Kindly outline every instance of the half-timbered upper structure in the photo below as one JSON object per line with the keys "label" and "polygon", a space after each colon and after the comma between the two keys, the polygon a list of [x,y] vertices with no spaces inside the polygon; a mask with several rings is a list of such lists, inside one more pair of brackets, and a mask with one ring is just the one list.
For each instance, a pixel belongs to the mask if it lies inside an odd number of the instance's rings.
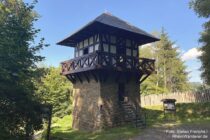
{"label": "half-timbered upper structure", "polygon": [[139,53],[138,46],[159,40],[157,38],[134,26],[110,14],[104,13],[70,36],[59,42],[58,44],[75,48],[74,49],[74,58],[61,63],[62,67],[62,74],[66,76],[74,85],[74,96],[73,127],[78,129],[91,130],[96,130],[105,127],[118,125],[124,122],[132,122],[141,119],[141,115],[139,105],[139,84],[145,80],[154,70],[154,62],[155,60],[143,58],[139,58]]}

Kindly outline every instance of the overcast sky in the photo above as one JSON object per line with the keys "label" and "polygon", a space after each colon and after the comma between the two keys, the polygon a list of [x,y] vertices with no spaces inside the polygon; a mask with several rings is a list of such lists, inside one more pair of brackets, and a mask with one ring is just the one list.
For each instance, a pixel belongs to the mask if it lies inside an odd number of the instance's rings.
{"label": "overcast sky", "polygon": [[[168,33],[171,40],[176,42],[175,44],[179,47],[182,55],[181,57],[185,62],[188,71],[190,71],[190,81],[197,82],[201,82],[199,69],[200,67],[200,62],[196,57],[202,54],[197,49],[200,45],[198,42],[199,34],[202,30],[202,25],[206,20],[198,18],[196,14],[189,7],[188,0],[171,1],[167,0],[98,0],[39,0],[38,4],[37,4],[35,9],[41,16],[38,22],[36,22],[35,27],[42,29],[38,37],[44,37],[47,43],[51,45],[40,53],[46,57],[45,65],[58,66],[60,62],[69,59],[73,57],[73,48],[61,46],[56,45],[57,42],[63,39],[96,17],[104,12],[108,12],[150,33],[156,31],[160,31],[163,26]],[[23,0],[26,2],[32,2],[32,0]]]}

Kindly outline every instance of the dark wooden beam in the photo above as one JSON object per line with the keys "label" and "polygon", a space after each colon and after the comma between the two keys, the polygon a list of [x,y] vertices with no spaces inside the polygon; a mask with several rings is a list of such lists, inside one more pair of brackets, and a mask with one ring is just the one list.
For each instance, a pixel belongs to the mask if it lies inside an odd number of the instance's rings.
{"label": "dark wooden beam", "polygon": [[71,75],[66,75],[67,79],[71,81],[72,83],[73,79],[69,76]]}
{"label": "dark wooden beam", "polygon": [[136,73],[135,79],[136,83],[140,84],[140,80],[143,75],[142,73],[138,73],[137,75]]}
{"label": "dark wooden beam", "polygon": [[97,83],[98,81],[97,75],[93,72],[95,71],[90,71],[90,72],[95,80]]}
{"label": "dark wooden beam", "polygon": [[77,82],[76,79],[76,78],[74,74],[72,74],[70,75],[73,80],[74,84],[75,83]]}
{"label": "dark wooden beam", "polygon": [[83,72],[84,77],[85,77],[89,84],[90,80],[88,74],[88,72]]}
{"label": "dark wooden beam", "polygon": [[65,76],[73,83],[76,83],[76,79],[74,77],[73,78],[71,74]]}
{"label": "dark wooden beam", "polygon": [[143,77],[140,81],[141,84],[144,80],[145,80],[151,75],[149,74],[147,74],[147,75]]}
{"label": "dark wooden beam", "polygon": [[82,78],[81,80],[80,74],[76,73],[78,74],[75,74],[78,79],[79,79],[80,83],[83,83]]}

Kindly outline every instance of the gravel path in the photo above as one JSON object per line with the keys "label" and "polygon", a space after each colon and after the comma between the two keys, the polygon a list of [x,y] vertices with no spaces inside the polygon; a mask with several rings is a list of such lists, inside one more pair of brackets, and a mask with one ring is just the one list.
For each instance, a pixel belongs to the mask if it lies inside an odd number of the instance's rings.
{"label": "gravel path", "polygon": [[128,140],[210,140],[210,124],[191,124],[179,125],[169,124],[165,124],[160,126],[155,126],[151,128],[148,128],[142,131],[138,136]]}

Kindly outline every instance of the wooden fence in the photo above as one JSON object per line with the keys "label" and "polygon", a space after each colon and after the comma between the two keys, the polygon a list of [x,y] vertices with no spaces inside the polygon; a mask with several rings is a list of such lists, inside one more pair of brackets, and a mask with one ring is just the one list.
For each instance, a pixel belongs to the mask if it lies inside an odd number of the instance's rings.
{"label": "wooden fence", "polygon": [[163,94],[157,94],[145,95],[141,95],[141,106],[160,105],[162,105],[162,104],[161,100],[167,98],[172,98],[177,100],[176,103],[182,103],[199,102],[210,102],[210,90],[205,90],[201,92],[180,92],[165,94],[167,93]]}

